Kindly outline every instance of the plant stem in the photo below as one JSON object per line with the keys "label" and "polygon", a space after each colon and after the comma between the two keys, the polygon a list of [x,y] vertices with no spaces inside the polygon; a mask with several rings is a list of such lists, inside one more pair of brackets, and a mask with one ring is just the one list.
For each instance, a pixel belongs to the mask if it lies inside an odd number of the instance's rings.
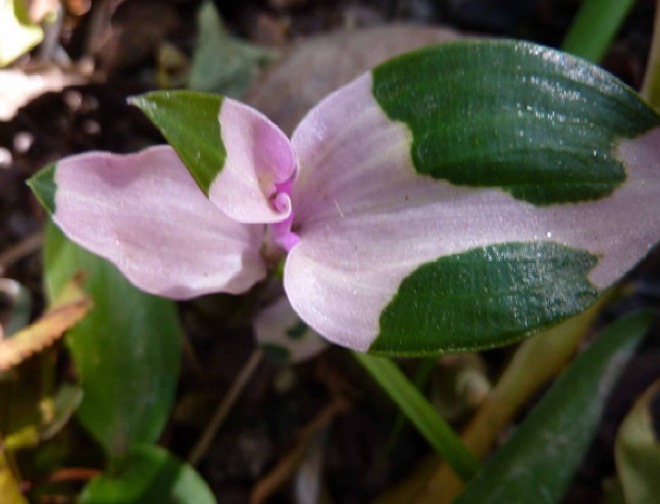
{"label": "plant stem", "polygon": [[597,63],[601,60],[616,34],[635,0],[584,0],[582,5],[572,23],[562,45],[563,50]]}
{"label": "plant stem", "polygon": [[[501,431],[509,424],[527,402],[544,386],[561,372],[573,356],[603,304],[603,297],[600,302],[583,313],[531,338],[520,345],[497,384],[461,436],[463,444],[479,458],[484,457],[491,449]],[[452,502],[464,487],[461,483],[443,463],[428,485],[422,497],[414,504],[446,504]]]}
{"label": "plant stem", "polygon": [[247,361],[243,366],[227,393],[219,405],[209,423],[193,448],[190,452],[187,459],[191,466],[195,466],[203,457],[231,409],[256,370],[263,356],[261,349],[256,349],[252,353]]}
{"label": "plant stem", "polygon": [[353,352],[354,356],[359,362],[385,390],[390,397],[398,406],[437,452],[463,481],[469,481],[479,469],[480,463],[476,458],[463,444],[454,431],[392,361],[384,358],[374,357],[359,353]]}
{"label": "plant stem", "polygon": [[656,4],[655,17],[651,47],[646,69],[644,81],[642,87],[641,94],[648,102],[652,106],[656,108],[660,108],[660,0]]}
{"label": "plant stem", "polygon": [[[437,364],[437,357],[431,357],[422,360],[412,379],[412,383],[418,390],[422,391],[428,380],[431,373]],[[398,414],[391,432],[383,452],[383,459],[386,459],[389,454],[393,449],[398,439],[406,424],[406,416],[400,411]]]}

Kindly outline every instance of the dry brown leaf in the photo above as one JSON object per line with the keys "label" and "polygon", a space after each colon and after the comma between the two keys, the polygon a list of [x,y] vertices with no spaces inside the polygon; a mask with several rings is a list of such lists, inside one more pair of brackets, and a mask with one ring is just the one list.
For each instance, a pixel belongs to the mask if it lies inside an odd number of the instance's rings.
{"label": "dry brown leaf", "polygon": [[78,276],[69,283],[53,306],[42,317],[26,328],[18,332],[10,338],[0,339],[0,371],[6,370],[19,364],[35,353],[52,344],[70,328],[83,318],[92,306],[91,298],[82,290],[83,277]]}

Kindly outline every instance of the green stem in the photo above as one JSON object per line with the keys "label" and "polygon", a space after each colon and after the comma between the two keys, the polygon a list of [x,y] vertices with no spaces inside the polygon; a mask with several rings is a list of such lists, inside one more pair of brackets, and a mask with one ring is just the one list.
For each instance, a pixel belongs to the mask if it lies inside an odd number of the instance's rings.
{"label": "green stem", "polygon": [[651,49],[648,60],[646,70],[644,81],[641,92],[642,96],[647,100],[649,104],[656,108],[660,108],[660,0],[656,4],[655,18],[651,45]]}
{"label": "green stem", "polygon": [[584,58],[597,63],[601,60],[616,34],[635,0],[584,0],[582,5],[569,29],[562,45],[562,50]]}
{"label": "green stem", "polygon": [[480,461],[463,445],[460,439],[453,430],[406,377],[394,363],[387,359],[354,352],[355,357],[381,386],[437,452],[453,469],[459,477],[465,481],[470,480],[480,468]]}
{"label": "green stem", "polygon": [[[422,360],[412,379],[412,383],[420,392],[424,388],[432,371],[437,364],[437,358],[431,357]],[[394,447],[406,423],[406,416],[400,411],[396,419],[386,445],[385,454],[389,454]]]}

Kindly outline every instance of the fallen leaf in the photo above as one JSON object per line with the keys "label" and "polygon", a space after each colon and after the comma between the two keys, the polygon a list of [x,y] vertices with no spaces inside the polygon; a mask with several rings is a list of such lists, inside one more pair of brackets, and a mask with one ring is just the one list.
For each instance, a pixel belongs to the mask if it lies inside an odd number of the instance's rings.
{"label": "fallen leaf", "polygon": [[62,295],[41,318],[26,328],[18,332],[11,337],[0,340],[0,371],[6,370],[19,364],[35,353],[50,345],[85,316],[92,306],[91,298],[82,289],[82,279],[78,277],[73,279],[63,291]]}

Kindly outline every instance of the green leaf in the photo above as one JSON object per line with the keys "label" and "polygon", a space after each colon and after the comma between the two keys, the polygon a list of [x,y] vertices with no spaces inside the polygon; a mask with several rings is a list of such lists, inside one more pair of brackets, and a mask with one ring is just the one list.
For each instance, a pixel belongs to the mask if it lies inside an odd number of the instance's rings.
{"label": "green leaf", "polygon": [[43,440],[47,440],[53,437],[63,429],[77,410],[82,402],[84,393],[79,386],[65,383],[57,392],[54,398],[48,398],[47,402],[51,410],[52,417],[41,427],[40,438]]}
{"label": "green leaf", "polygon": [[398,341],[405,341],[407,354],[425,354],[441,347],[444,353],[468,349],[501,346],[520,339],[521,335],[542,329],[578,313],[594,304],[601,292],[588,280],[588,275],[597,262],[597,258],[589,253],[552,242],[502,243],[500,244],[442,257],[431,263],[424,264],[406,278],[380,317],[380,334],[368,350],[375,354],[389,354]]}
{"label": "green leaf", "polygon": [[157,446],[142,445],[133,447],[122,459],[116,461],[111,470],[92,480],[82,492],[79,502],[83,504],[141,504],[145,503],[164,504],[215,504],[216,500],[205,482],[192,467]]}
{"label": "green leaf", "polygon": [[660,124],[660,118],[631,89],[603,70],[577,58],[533,44],[509,41],[472,41],[427,48],[393,59],[373,70],[373,95],[390,118],[407,124],[412,133],[411,157],[417,172],[461,186],[501,188],[517,199],[539,205],[597,200],[609,195],[626,180],[626,173],[622,162],[615,157],[618,139],[635,137]]}
{"label": "green leaf", "polygon": [[639,311],[622,318],[608,327],[573,363],[559,378],[541,401],[516,430],[506,444],[489,459],[481,471],[471,482],[454,504],[552,504],[560,502],[591,441],[600,421],[603,410],[604,401],[627,361],[649,326],[652,318],[648,311]]}
{"label": "green leaf", "polygon": [[33,315],[33,303],[31,293],[24,285],[12,279],[6,278],[0,279],[0,287],[5,295],[9,296],[9,303],[11,307],[8,320],[6,320],[2,329],[5,339],[13,335],[24,328],[28,325]]}
{"label": "green leaf", "polygon": [[39,201],[49,214],[54,214],[56,210],[55,199],[55,195],[57,190],[57,186],[55,182],[55,174],[57,163],[52,163],[42,169],[27,181],[27,184],[35,194]]}
{"label": "green leaf", "polygon": [[634,0],[585,0],[582,4],[570,27],[562,45],[561,49],[594,62],[599,62],[605,54],[627,14],[634,4]]}
{"label": "green leaf", "polygon": [[392,361],[387,359],[354,352],[354,356],[383,388],[402,411],[437,452],[454,470],[464,480],[469,480],[478,471],[480,463],[471,452],[464,447],[461,441],[451,428],[419,391],[405,376]]}
{"label": "green leaf", "polygon": [[140,108],[160,130],[188,168],[202,190],[208,195],[209,187],[224,165],[226,157],[226,151],[221,135],[219,116],[223,98],[221,96],[182,91],[164,91],[147,93],[130,99],[130,103]]}
{"label": "green leaf", "polygon": [[158,438],[168,417],[173,401],[181,355],[182,336],[175,303],[146,294],[133,287],[117,270],[114,266],[68,241],[52,223],[48,228],[45,247],[45,274],[48,293],[52,300],[72,275],[82,270],[90,275],[85,286],[94,303],[94,310],[65,336],[80,379],[84,397],[78,412],[78,419],[112,457],[120,456],[134,443],[151,442]]}
{"label": "green leaf", "polygon": [[274,59],[273,51],[230,37],[218,13],[214,3],[206,0],[201,6],[198,13],[198,30],[199,36],[197,46],[194,53],[189,77],[189,88],[194,91],[215,93],[232,97],[241,97],[252,83],[256,76],[261,65]]}
{"label": "green leaf", "polygon": [[660,493],[660,426],[660,379],[654,383],[636,403],[624,420],[617,434],[615,446],[615,458],[626,504],[657,504]]}
{"label": "green leaf", "polygon": [[40,26],[30,22],[24,0],[4,0],[0,5],[0,67],[5,66],[40,43],[43,38],[43,32]]}

